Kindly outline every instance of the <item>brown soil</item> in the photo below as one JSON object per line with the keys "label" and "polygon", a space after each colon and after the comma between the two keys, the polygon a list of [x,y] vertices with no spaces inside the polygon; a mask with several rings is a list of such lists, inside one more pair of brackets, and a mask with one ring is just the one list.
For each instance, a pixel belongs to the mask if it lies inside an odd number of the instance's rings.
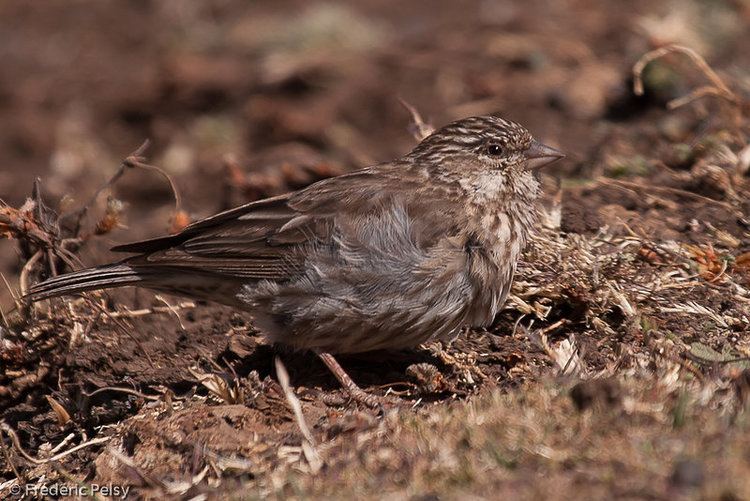
{"label": "brown soil", "polygon": [[[305,186],[315,180],[403,154],[414,144],[402,97],[436,125],[467,115],[497,113],[525,124],[536,135],[570,154],[544,176],[546,217],[520,268],[512,300],[490,329],[468,332],[449,347],[430,345],[412,351],[341,357],[341,363],[365,390],[399,400],[381,413],[352,404],[317,357],[267,345],[243,314],[217,306],[127,290],[53,301],[29,312],[14,311],[12,292],[1,286],[0,304],[9,321],[0,328],[0,414],[4,452],[0,459],[0,496],[21,483],[72,481],[132,485],[132,497],[221,498],[237,491],[251,497],[395,497],[422,499],[507,496],[664,498],[673,496],[749,498],[746,401],[750,400],[750,296],[750,207],[747,202],[747,110],[706,99],[670,113],[664,103],[706,83],[700,71],[675,55],[648,67],[645,97],[632,95],[632,66],[644,52],[670,41],[691,45],[701,53],[746,103],[750,8],[745,2],[551,2],[362,1],[349,4],[282,2],[71,2],[50,1],[0,3],[0,198],[14,209],[22,206],[38,176],[46,204],[65,214],[80,208],[146,137],[153,141],[146,155],[175,181],[191,220],[234,205]],[[175,225],[172,192],[162,176],[132,167],[97,198],[84,222],[86,241],[76,253],[86,265],[114,259],[110,245],[164,233]],[[0,239],[0,270],[14,290],[34,245]],[[275,357],[285,364],[314,443],[305,438],[276,375]],[[96,223],[105,220],[108,195],[126,203],[117,229],[91,236]],[[36,464],[21,452],[43,460],[92,439],[109,437],[57,460]],[[35,281],[50,272],[40,264],[30,274]]]}

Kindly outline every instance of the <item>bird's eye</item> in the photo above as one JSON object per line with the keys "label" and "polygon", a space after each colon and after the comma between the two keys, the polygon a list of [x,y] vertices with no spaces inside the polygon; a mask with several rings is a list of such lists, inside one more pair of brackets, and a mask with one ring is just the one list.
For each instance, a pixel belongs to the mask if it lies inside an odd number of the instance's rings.
{"label": "bird's eye", "polygon": [[504,151],[501,145],[494,143],[492,143],[487,146],[486,150],[488,155],[493,156],[498,156],[502,155]]}

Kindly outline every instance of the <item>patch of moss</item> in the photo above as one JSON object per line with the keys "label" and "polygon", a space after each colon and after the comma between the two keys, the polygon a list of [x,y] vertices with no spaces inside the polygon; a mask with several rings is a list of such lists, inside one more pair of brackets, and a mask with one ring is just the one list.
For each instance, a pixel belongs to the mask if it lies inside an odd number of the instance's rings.
{"label": "patch of moss", "polygon": [[647,159],[640,155],[636,155],[631,157],[619,159],[611,165],[607,167],[607,173],[609,177],[615,178],[619,178],[637,176],[643,176],[648,175],[651,170],[651,164]]}

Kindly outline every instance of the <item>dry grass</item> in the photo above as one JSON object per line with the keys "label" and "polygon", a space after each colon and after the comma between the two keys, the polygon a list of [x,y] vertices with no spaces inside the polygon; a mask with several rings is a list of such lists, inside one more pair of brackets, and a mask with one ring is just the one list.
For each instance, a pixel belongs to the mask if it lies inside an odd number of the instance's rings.
{"label": "dry grass", "polygon": [[266,489],[251,488],[249,492],[258,495],[274,494],[281,498],[332,497],[336,498],[405,499],[434,495],[444,499],[464,499],[468,496],[523,499],[548,499],[569,498],[574,491],[584,498],[668,498],[679,493],[712,499],[746,499],[750,494],[750,482],[744,473],[749,468],[750,424],[745,413],[734,421],[736,408],[716,385],[701,385],[668,364],[660,365],[661,377],[635,375],[618,378],[617,394],[609,399],[595,392],[602,384],[591,387],[593,401],[581,410],[570,396],[571,383],[551,380],[524,386],[511,393],[489,392],[469,402],[425,409],[416,415],[394,413],[367,431],[341,437],[327,447],[326,468],[316,477],[294,473],[273,475],[282,482]]}
{"label": "dry grass", "polygon": [[[49,308],[17,313],[0,332],[7,364],[1,376],[0,395],[15,401],[33,393],[50,408],[44,434],[28,426],[22,434],[3,420],[4,468],[9,479],[0,485],[0,494],[22,480],[85,478],[89,465],[96,464],[96,481],[135,484],[141,495],[154,497],[240,494],[249,497],[307,498],[311,497],[412,499],[483,497],[544,498],[670,498],[677,496],[730,499],[750,499],[750,422],[746,408],[750,399],[750,285],[747,228],[732,232],[715,220],[697,220],[697,210],[709,206],[733,221],[743,217],[748,187],[741,168],[748,141],[736,134],[704,155],[690,172],[670,173],[674,186],[655,186],[650,178],[594,180],[587,189],[605,189],[645,199],[636,222],[615,218],[595,233],[562,232],[560,198],[582,194],[571,189],[549,197],[538,234],[527,250],[506,309],[491,331],[472,332],[454,347],[428,347],[429,364],[418,358],[385,387],[403,399],[403,405],[380,416],[354,408],[318,377],[302,378],[305,362],[263,371],[261,343],[242,351],[231,346],[205,354],[198,348],[189,354],[199,367],[186,369],[190,388],[176,395],[163,368],[171,354],[139,336],[136,322],[154,322],[177,353],[195,348],[180,345],[182,332],[194,343],[219,330],[218,340],[234,339],[235,329],[211,318],[209,330],[191,329],[181,314],[198,309],[191,303],[130,309],[117,302],[79,298],[54,301]],[[144,386],[120,384],[77,393],[50,389],[50,373],[76,372],[60,353],[97,346],[101,352],[116,350],[130,336],[139,366],[153,377]],[[50,274],[68,250],[54,220],[46,226],[40,199],[20,209],[0,206],[0,235],[20,239],[31,251],[20,289],[30,277]],[[678,241],[645,230],[637,223],[658,223],[674,212],[691,220]],[[700,66],[727,103],[739,106],[739,99],[701,60]],[[683,188],[703,173],[713,183],[721,200]],[[120,404],[128,409],[102,426],[97,415]],[[135,153],[126,160],[111,183],[129,167],[151,168]],[[415,137],[431,129],[412,106],[406,105],[413,115]],[[425,373],[431,390],[402,380]],[[90,366],[74,366],[87,371],[112,361],[99,353]],[[47,436],[65,432],[66,438],[54,446]],[[378,361],[370,363],[380,376],[386,369]],[[66,464],[84,449],[91,454]],[[175,219],[182,214],[177,193]],[[368,391],[384,389],[373,383]]]}

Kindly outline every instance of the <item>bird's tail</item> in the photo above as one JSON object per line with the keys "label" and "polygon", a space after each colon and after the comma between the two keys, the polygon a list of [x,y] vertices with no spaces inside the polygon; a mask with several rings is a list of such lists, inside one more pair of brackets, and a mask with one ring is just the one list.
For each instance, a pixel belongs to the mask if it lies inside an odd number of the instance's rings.
{"label": "bird's tail", "polygon": [[94,290],[140,284],[144,278],[142,274],[126,263],[115,263],[107,265],[86,269],[54,277],[31,287],[26,296],[30,301],[34,302],[59,296]]}

